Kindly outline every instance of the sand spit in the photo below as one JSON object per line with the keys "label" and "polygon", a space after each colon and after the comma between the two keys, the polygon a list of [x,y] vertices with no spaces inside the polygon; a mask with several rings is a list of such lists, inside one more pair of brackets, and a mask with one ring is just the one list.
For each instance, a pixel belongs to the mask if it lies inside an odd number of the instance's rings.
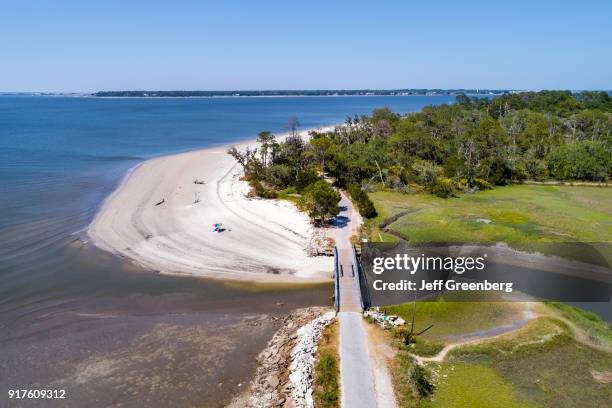
{"label": "sand spit", "polygon": [[[310,257],[306,249],[314,231],[305,214],[299,212],[293,204],[285,201],[248,198],[249,185],[241,179],[243,173],[241,168],[227,152],[227,146],[161,157],[146,161],[134,169],[122,184],[106,201],[87,231],[97,246],[131,260],[147,268],[168,274],[181,274],[220,279],[274,282],[309,282],[330,280],[333,269],[333,260],[329,257]],[[223,232],[214,232],[214,223],[222,223]],[[244,148],[254,143],[243,143],[237,147]]]}

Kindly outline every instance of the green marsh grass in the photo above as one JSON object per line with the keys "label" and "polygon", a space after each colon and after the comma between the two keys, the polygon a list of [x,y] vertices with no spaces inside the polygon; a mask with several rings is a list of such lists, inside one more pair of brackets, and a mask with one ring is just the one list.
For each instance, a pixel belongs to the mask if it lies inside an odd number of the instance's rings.
{"label": "green marsh grass", "polygon": [[[415,325],[416,332],[424,329],[431,324],[435,325],[431,329],[424,333],[422,337],[432,342],[445,342],[451,336],[456,336],[492,328],[496,326],[507,324],[522,316],[522,304],[506,302],[459,302],[447,301],[427,302],[423,301],[416,304]],[[398,305],[383,307],[387,314],[395,314],[400,316],[409,323],[411,321],[413,306],[411,302]]]}
{"label": "green marsh grass", "polygon": [[587,334],[590,338],[596,342],[612,348],[612,326],[609,322],[603,321],[600,317],[593,313],[572,306],[561,302],[546,302],[547,305],[556,310],[565,318],[572,322]]}
{"label": "green marsh grass", "polygon": [[[383,191],[369,194],[380,215],[367,222],[371,240],[379,242],[381,233],[383,240],[395,240],[399,236],[413,243],[442,242],[471,242],[486,243],[505,242],[509,245],[532,242],[590,242],[611,241],[612,234],[612,189],[602,187],[517,185],[500,187],[471,194],[460,194],[457,198],[443,199],[426,194],[407,194]],[[381,231],[378,227],[391,217],[402,212],[406,213],[384,227],[388,232]]]}
{"label": "green marsh grass", "polygon": [[463,346],[452,351],[449,355],[449,364],[466,364],[477,367],[484,367],[497,373],[507,384],[511,384],[519,395],[539,406],[570,407],[592,407],[607,406],[612,398],[612,387],[596,380],[594,372],[612,372],[612,355],[589,347],[574,340],[566,324],[554,318],[540,317],[521,330],[481,344]]}
{"label": "green marsh grass", "polygon": [[462,363],[443,363],[438,366],[436,373],[438,379],[435,392],[433,396],[425,400],[423,406],[428,407],[459,407],[482,408],[536,407],[537,406],[521,399],[515,388],[501,377],[494,369],[487,367]]}

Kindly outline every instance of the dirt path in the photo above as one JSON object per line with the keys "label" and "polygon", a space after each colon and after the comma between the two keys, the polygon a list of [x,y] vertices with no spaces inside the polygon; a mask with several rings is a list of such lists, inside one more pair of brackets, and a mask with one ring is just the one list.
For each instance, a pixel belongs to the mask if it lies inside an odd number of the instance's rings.
{"label": "dirt path", "polygon": [[378,406],[380,408],[396,408],[395,394],[393,389],[392,380],[389,371],[389,365],[395,356],[396,352],[389,344],[389,340],[381,330],[373,325],[365,324],[367,334],[368,346],[374,380]]}
{"label": "dirt path", "polygon": [[540,316],[542,316],[533,312],[533,305],[530,301],[523,313],[524,315],[522,319],[508,325],[499,325],[489,329],[466,334],[461,336],[462,340],[447,344],[440,352],[433,356],[427,357],[419,356],[411,353],[410,355],[421,365],[426,362],[443,362],[449,352],[456,348],[461,346],[481,343],[501,336],[524,327],[535,318]]}
{"label": "dirt path", "polygon": [[547,316],[555,318],[561,321],[567,325],[572,332],[574,339],[578,342],[582,344],[597,350],[608,353],[612,353],[612,348],[606,345],[594,342],[585,331],[580,328],[573,322],[562,316],[559,312],[554,310],[549,307],[545,307],[545,311],[541,316]]}
{"label": "dirt path", "polygon": [[446,345],[440,352],[433,356],[425,357],[412,354],[418,364],[422,364],[426,362],[443,362],[449,352],[456,348],[461,346],[481,343],[501,336],[524,327],[531,321],[538,317],[551,317],[559,320],[566,324],[572,332],[573,338],[579,343],[603,352],[612,353],[612,348],[595,342],[580,328],[574,323],[544,305],[538,304],[540,311],[534,313],[533,309],[535,303],[529,302],[525,310],[523,319],[517,321],[510,325],[501,325],[490,329],[464,335],[461,340]]}

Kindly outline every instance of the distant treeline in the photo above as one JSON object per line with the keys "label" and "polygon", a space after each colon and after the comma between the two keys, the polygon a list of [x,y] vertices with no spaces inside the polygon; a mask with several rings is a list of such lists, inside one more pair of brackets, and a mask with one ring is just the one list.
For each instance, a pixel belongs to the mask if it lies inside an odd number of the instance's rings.
{"label": "distant treeline", "polygon": [[510,90],[492,90],[470,89],[391,89],[387,90],[362,89],[358,90],[253,90],[203,91],[102,91],[91,94],[97,97],[211,97],[234,96],[355,96],[378,95],[456,95],[462,94],[475,95],[486,95],[491,94],[498,95],[510,92]]}
{"label": "distant treeline", "polygon": [[608,92],[543,91],[506,94],[493,98],[469,97],[463,94],[456,96],[456,103],[425,107],[421,111],[402,115],[385,108],[374,110],[372,115],[347,117],[344,125],[327,132],[312,132],[308,143],[295,135],[296,119],[292,123],[292,136],[279,143],[270,132],[262,132],[259,139],[260,149],[253,151],[231,152],[243,165],[248,178],[256,181],[255,193],[260,196],[273,196],[280,191],[292,191],[301,194],[311,184],[318,181],[323,173],[333,177],[337,185],[347,190],[364,216],[369,217],[377,214],[365,192],[383,189],[408,193],[424,191],[443,197],[449,197],[460,191],[473,191],[526,180],[572,180],[605,181],[612,177],[612,98]]}

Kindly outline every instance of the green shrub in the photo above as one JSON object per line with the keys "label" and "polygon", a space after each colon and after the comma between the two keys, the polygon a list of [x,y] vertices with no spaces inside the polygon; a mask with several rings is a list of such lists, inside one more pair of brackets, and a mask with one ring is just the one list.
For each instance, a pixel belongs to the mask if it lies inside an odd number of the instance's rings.
{"label": "green shrub", "polygon": [[372,218],[376,216],[377,212],[374,205],[365,191],[358,185],[354,183],[349,184],[347,189],[351,197],[353,202],[357,205],[359,212],[363,217],[368,218]]}
{"label": "green shrub", "polygon": [[474,185],[480,190],[484,190],[491,189],[492,187],[490,183],[483,179],[479,178],[475,178],[474,181]]}
{"label": "green shrub", "polygon": [[418,365],[414,365],[411,372],[410,377],[413,383],[419,394],[423,397],[428,396],[432,394],[434,390],[434,386],[430,379],[430,373],[425,368]]}
{"label": "green shrub", "polygon": [[[412,343],[408,345],[402,345],[401,348],[413,354],[427,357],[434,356],[440,352],[444,348],[444,344],[436,342],[426,340],[420,336],[412,336]],[[405,334],[408,335],[408,333]]]}
{"label": "green shrub", "polygon": [[249,181],[252,188],[251,194],[257,197],[266,198],[277,198],[277,194],[275,191],[265,188],[264,186],[259,180],[255,179],[252,179]]}
{"label": "green shrub", "polygon": [[488,160],[489,172],[488,179],[492,184],[499,185],[507,185],[512,177],[512,170],[509,165],[506,161],[499,158],[495,158]]}
{"label": "green shrub", "polygon": [[318,392],[317,396],[323,407],[334,407],[338,406],[338,397],[339,383],[338,385],[339,369],[337,359],[331,354],[326,353],[321,355],[315,369],[317,374],[317,382],[322,388],[322,392]]}
{"label": "green shrub", "polygon": [[429,186],[434,184],[443,171],[443,168],[429,161],[420,160],[412,164],[411,169],[418,184],[425,186]]}
{"label": "green shrub", "polygon": [[593,141],[582,141],[574,143],[564,144],[553,149],[547,157],[548,167],[551,175],[556,178],[562,180],[574,179],[581,180],[601,181],[606,179],[612,172],[612,159],[610,159],[610,153],[601,143]]}
{"label": "green shrub", "polygon": [[296,190],[300,193],[307,187],[312,184],[322,179],[313,168],[309,170],[305,170],[298,173],[297,178],[295,184]]}
{"label": "green shrub", "polygon": [[467,179],[465,178],[460,178],[456,183],[456,185],[457,189],[462,190],[466,190],[469,188],[469,184]]}
{"label": "green shrub", "polygon": [[439,177],[441,178],[436,178],[434,182],[429,186],[429,191],[433,194],[441,198],[448,198],[454,196],[454,184],[451,179]]}
{"label": "green shrub", "polygon": [[309,216],[312,220],[318,220],[323,221],[326,219],[332,218],[339,214],[340,210],[338,205],[341,198],[340,194],[330,186],[330,184],[323,180],[319,180],[305,188],[302,195],[298,200],[298,207],[303,211],[307,212]]}
{"label": "green shrub", "polygon": [[285,194],[298,194],[298,193],[297,189],[293,186],[290,186],[283,190],[284,195]]}
{"label": "green shrub", "polygon": [[266,181],[273,186],[278,189],[283,189],[289,186],[294,180],[294,173],[290,167],[286,165],[282,164],[274,164],[274,165],[267,167],[265,171],[266,175]]}

